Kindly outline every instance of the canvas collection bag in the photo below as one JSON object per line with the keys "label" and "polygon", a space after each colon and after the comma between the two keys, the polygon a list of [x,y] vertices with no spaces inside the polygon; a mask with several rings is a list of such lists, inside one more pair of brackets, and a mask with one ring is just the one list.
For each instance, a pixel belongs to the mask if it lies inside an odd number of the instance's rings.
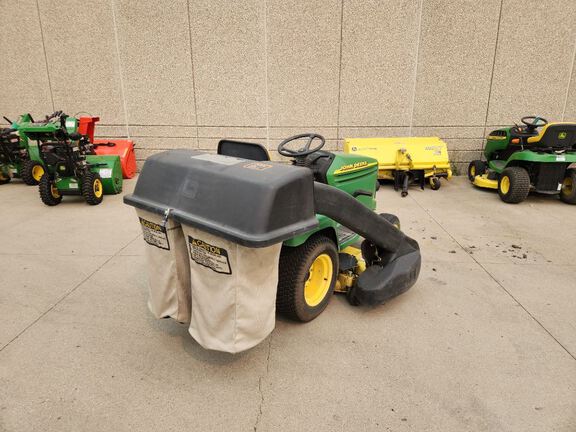
{"label": "canvas collection bag", "polygon": [[140,209],[136,209],[146,245],[145,250],[148,268],[149,299],[148,306],[153,315],[157,318],[171,317],[177,321],[185,323],[190,322],[191,303],[190,280],[190,271],[184,236],[181,225],[177,222],[157,214]]}
{"label": "canvas collection bag", "polygon": [[271,333],[275,325],[275,304],[278,279],[278,268],[281,243],[262,248],[249,248],[189,226],[183,225],[190,267],[192,307],[189,331],[196,341],[206,349],[235,353],[249,349],[258,344]]}

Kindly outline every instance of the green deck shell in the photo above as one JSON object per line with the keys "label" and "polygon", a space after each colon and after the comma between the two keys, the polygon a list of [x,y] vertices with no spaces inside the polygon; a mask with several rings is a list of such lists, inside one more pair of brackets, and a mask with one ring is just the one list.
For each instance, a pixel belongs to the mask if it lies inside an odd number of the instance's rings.
{"label": "green deck shell", "polygon": [[117,194],[122,191],[123,181],[120,159],[118,155],[87,155],[86,158],[87,163],[92,164],[105,164],[103,165],[91,168],[91,171],[99,173],[102,180],[104,194]]}

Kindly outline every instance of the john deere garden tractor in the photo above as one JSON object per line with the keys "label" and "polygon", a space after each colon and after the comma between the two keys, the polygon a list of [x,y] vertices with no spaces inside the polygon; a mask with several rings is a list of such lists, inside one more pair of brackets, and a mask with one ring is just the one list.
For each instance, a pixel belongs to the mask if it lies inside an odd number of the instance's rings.
{"label": "john deere garden tractor", "polygon": [[28,185],[37,185],[44,172],[43,165],[35,158],[31,158],[36,155],[30,153],[26,140],[21,139],[18,132],[18,122],[12,123],[8,118],[4,119],[10,123],[12,127],[0,129],[0,184],[9,183],[13,177],[20,178]]}
{"label": "john deere garden tractor", "polygon": [[[280,143],[278,150],[280,155],[292,158],[292,166],[271,161],[267,150],[259,144],[225,140],[220,141],[216,156],[193,150],[174,150],[153,155],[147,159],[133,194],[124,197],[124,201],[138,210],[162,216],[165,224],[145,223],[156,230],[144,239],[155,248],[175,249],[176,254],[180,247],[177,240],[171,246],[166,239],[160,240],[166,231],[166,219],[172,218],[181,224],[219,237],[214,244],[189,237],[192,267],[213,269],[218,278],[233,275],[241,280],[246,277],[238,268],[252,261],[250,250],[280,244],[276,304],[276,310],[288,318],[299,321],[311,321],[325,309],[335,291],[345,293],[350,303],[356,305],[378,305],[408,290],[417,280],[422,265],[418,243],[401,232],[398,218],[390,214],[377,214],[375,195],[378,171],[377,160],[366,156],[323,151],[325,140],[321,135],[310,133],[293,136]],[[229,260],[227,247],[242,251],[242,258]],[[192,290],[202,289],[200,284]]]}
{"label": "john deere garden tractor", "polygon": [[19,120],[19,130],[20,138],[25,140],[31,154],[36,154],[45,172],[39,182],[40,196],[45,205],[53,206],[60,203],[63,195],[82,195],[88,204],[97,205],[102,201],[104,193],[113,194],[121,192],[122,188],[122,177],[119,156],[95,156],[92,145],[86,137],[77,133],[77,119],[69,117],[61,112],[57,112],[42,122],[34,122],[32,118]]}
{"label": "john deere garden tractor", "polygon": [[479,187],[498,190],[500,198],[507,203],[519,203],[525,200],[531,191],[546,194],[558,194],[561,200],[570,204],[576,204],[576,123],[549,123],[546,119],[536,116],[526,116],[521,119],[522,124],[495,130],[488,135],[484,151],[485,160],[475,160],[470,163],[468,170],[468,177],[473,184]]}

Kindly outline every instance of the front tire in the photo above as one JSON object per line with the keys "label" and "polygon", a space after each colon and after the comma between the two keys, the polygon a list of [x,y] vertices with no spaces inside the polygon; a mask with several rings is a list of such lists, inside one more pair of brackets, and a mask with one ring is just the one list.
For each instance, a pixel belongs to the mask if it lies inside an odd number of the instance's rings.
{"label": "front tire", "polygon": [[563,181],[562,186],[560,193],[560,199],[564,202],[570,204],[576,204],[576,169],[570,169],[566,171],[566,175]]}
{"label": "front tire", "polygon": [[21,177],[25,184],[30,185],[38,185],[41,179],[45,172],[43,165],[37,161],[31,160],[24,161],[22,166]]}
{"label": "front tire", "polygon": [[39,185],[39,191],[42,202],[46,205],[51,206],[55,206],[59,204],[62,200],[62,196],[54,183],[47,174],[44,174],[40,180]]}
{"label": "front tire", "polygon": [[276,304],[277,311],[284,316],[295,321],[308,322],[317,317],[327,306],[333,294],[338,274],[338,250],[333,240],[323,234],[316,234],[311,237],[302,245],[295,247],[283,246],[280,257],[279,266],[279,279]]}
{"label": "front tire", "polygon": [[441,186],[440,178],[436,177],[432,177],[429,179],[429,183],[432,190],[439,190]]}
{"label": "front tire", "polygon": [[11,180],[11,178],[9,174],[5,174],[0,171],[0,185],[9,183]]}
{"label": "front tire", "polygon": [[513,204],[523,202],[527,197],[530,190],[530,178],[528,173],[523,167],[510,167],[503,170],[498,181],[498,192],[500,197],[504,202]]}
{"label": "front tire", "polygon": [[101,177],[98,173],[88,172],[83,176],[82,181],[82,194],[88,204],[93,205],[97,205],[101,203],[103,199],[103,186]]}
{"label": "front tire", "polygon": [[486,171],[486,164],[484,161],[478,160],[474,160],[469,164],[468,171],[468,177],[471,182],[473,182],[476,176],[481,175],[483,175]]}

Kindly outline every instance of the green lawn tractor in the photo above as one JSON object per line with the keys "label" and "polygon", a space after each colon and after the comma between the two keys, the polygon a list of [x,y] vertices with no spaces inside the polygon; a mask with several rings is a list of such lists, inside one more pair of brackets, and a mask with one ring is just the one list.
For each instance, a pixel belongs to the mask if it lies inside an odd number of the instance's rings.
{"label": "green lawn tractor", "polygon": [[63,195],[82,195],[88,204],[97,205],[103,200],[103,194],[119,194],[122,189],[122,175],[119,156],[95,156],[92,145],[86,137],[77,133],[77,119],[69,117],[61,112],[57,112],[42,122],[34,122],[32,118],[20,119],[18,128],[20,139],[25,141],[33,158],[36,154],[45,172],[39,182],[40,196],[45,205],[53,206],[60,203]]}
{"label": "green lawn tractor", "polygon": [[508,203],[519,203],[525,200],[531,191],[546,194],[559,194],[561,200],[570,204],[576,204],[576,123],[550,123],[541,117],[529,116],[521,118],[522,124],[493,131],[488,136],[484,151],[485,161],[475,160],[470,163],[467,175],[473,184],[481,188],[497,189],[501,199]]}
{"label": "green lawn tractor", "polygon": [[[361,155],[322,151],[325,141],[322,136],[313,133],[293,136],[283,141],[278,148],[279,154],[292,158],[292,165],[271,162],[267,150],[259,144],[225,140],[218,144],[218,154],[212,155],[192,150],[175,150],[157,154],[147,159],[133,194],[124,198],[124,202],[139,209],[173,219],[184,226],[190,226],[222,238],[222,244],[211,245],[201,241],[202,250],[197,248],[198,239],[190,247],[191,259],[215,270],[215,277],[226,278],[221,274],[244,278],[234,267],[250,261],[251,252],[243,252],[243,258],[229,260],[220,246],[231,243],[247,248],[261,248],[280,244],[276,309],[290,319],[306,322],[315,318],[326,308],[334,292],[344,293],[352,305],[378,305],[408,290],[417,280],[421,265],[421,256],[418,243],[401,232],[398,218],[390,214],[377,214],[375,196],[378,166],[375,159]],[[162,228],[158,225],[155,235],[162,235]],[[199,285],[192,290],[203,289]]]}
{"label": "green lawn tractor", "polygon": [[[25,140],[21,140],[18,133],[18,123],[13,123],[11,127],[0,129],[0,184],[9,183],[13,177],[20,178],[28,185],[37,185],[44,172],[42,164],[37,160],[32,159],[26,142]],[[7,118],[4,119],[12,124]]]}

